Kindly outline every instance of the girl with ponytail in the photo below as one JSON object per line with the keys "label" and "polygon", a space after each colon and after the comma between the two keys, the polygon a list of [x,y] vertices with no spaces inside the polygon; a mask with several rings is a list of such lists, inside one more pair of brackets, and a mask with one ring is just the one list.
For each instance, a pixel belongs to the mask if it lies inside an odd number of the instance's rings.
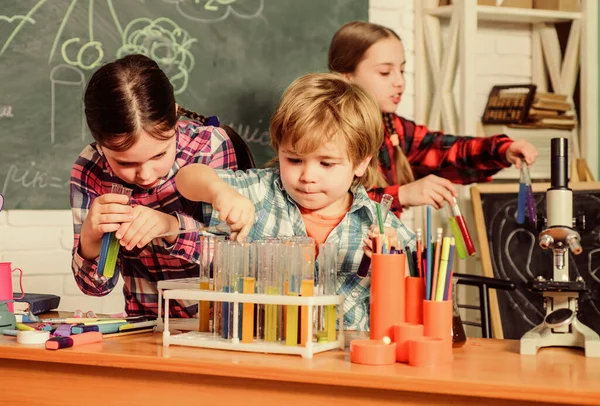
{"label": "girl with ponytail", "polygon": [[462,184],[490,181],[493,174],[513,164],[519,169],[521,158],[529,165],[533,164],[538,154],[534,146],[523,140],[514,141],[505,135],[486,137],[455,136],[431,131],[425,127],[399,116],[395,112],[405,89],[404,71],[406,62],[404,48],[399,36],[391,29],[372,23],[357,21],[346,24],[337,31],[330,44],[328,65],[330,70],[341,74],[348,80],[363,87],[376,98],[382,114],[385,136],[378,155],[380,175],[376,182],[369,188],[369,197],[379,202],[384,192],[395,197],[392,209],[399,216],[403,207],[426,205],[440,208],[446,200],[450,202],[457,194],[454,183]]}

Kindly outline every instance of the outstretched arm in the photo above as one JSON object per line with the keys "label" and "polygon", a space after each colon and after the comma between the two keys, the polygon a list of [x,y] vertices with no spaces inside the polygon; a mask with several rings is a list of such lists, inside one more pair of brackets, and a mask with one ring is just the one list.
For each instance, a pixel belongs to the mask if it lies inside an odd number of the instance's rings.
{"label": "outstretched arm", "polygon": [[254,215],[255,209],[253,203],[220,178],[212,168],[202,164],[191,164],[180,169],[175,178],[178,191],[181,195],[190,200],[203,202],[211,204],[215,210],[219,212],[219,220],[227,222],[232,230],[231,237],[233,239],[243,240],[248,234],[254,222]]}

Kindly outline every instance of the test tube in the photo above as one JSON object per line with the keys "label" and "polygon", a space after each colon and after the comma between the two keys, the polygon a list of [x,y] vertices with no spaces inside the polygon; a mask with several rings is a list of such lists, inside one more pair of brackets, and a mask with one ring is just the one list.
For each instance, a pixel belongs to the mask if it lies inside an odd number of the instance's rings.
{"label": "test tube", "polygon": [[[210,267],[214,250],[214,246],[213,237],[201,235],[198,237],[200,252],[200,279],[199,288],[202,290],[211,290]],[[210,313],[211,301],[199,301],[199,332],[210,332]]]}
{"label": "test tube", "polygon": [[[336,286],[337,264],[337,246],[332,243],[323,243],[319,245],[319,279],[320,293],[324,295],[335,295],[337,291]],[[324,311],[324,325],[322,331],[318,333],[318,342],[332,342],[336,340],[336,305],[326,305]]]}
{"label": "test tube", "polygon": [[[301,278],[300,295],[304,297],[314,296],[315,274],[315,247],[314,242],[310,242],[301,244],[302,259],[301,260]],[[313,307],[306,306],[301,306],[301,313],[300,344],[304,347],[309,340],[312,340],[312,332],[309,337],[308,329],[309,331],[309,313],[314,311]]]}
{"label": "test tube", "polygon": [[[213,258],[213,287],[214,291],[220,292],[224,290],[224,273],[222,269],[222,262],[224,239],[216,239]],[[224,336],[223,331],[222,314],[223,302],[215,301],[213,308],[213,336]]]}
{"label": "test tube", "polygon": [[[455,198],[453,198],[453,203],[451,206],[451,216],[449,213],[449,220],[450,226],[456,242],[456,248],[458,252],[460,258],[466,258],[467,253],[470,257],[475,254],[475,248],[472,240],[469,233],[465,220],[460,211],[460,209]],[[463,255],[461,255],[461,250],[459,247],[458,236],[462,236],[462,241],[464,244],[464,248],[466,251],[466,255],[463,250]]]}
{"label": "test tube", "polygon": [[[120,247],[120,243],[114,234],[117,232],[110,232],[103,235],[100,254],[98,262],[98,266],[97,273],[109,279],[113,277]],[[120,184],[113,183],[111,187],[111,193],[118,194],[122,194],[131,197],[132,189],[126,187]]]}
{"label": "test tube", "polygon": [[[256,268],[256,244],[248,242],[236,243],[237,256],[239,260],[240,278],[240,284],[239,291],[245,294],[255,294]],[[240,319],[242,320],[241,335],[241,341],[245,343],[252,343],[254,331],[254,303],[244,303],[240,305]]]}
{"label": "test tube", "polygon": [[[257,258],[256,281],[256,292],[259,294],[266,294],[267,282],[267,276],[269,273],[269,265],[272,263],[268,255],[268,241],[256,241]],[[256,312],[255,338],[260,339],[265,339],[265,332],[267,325],[265,318],[265,305],[258,303]]]}
{"label": "test tube", "polygon": [[[300,278],[302,267],[302,248],[300,244],[294,243],[286,243],[285,247],[287,263],[286,277],[285,294],[289,296],[298,296],[300,292]],[[298,305],[286,305],[286,314],[285,321],[286,325],[285,332],[285,341],[286,345],[298,345],[298,318],[299,309]]]}
{"label": "test tube", "polygon": [[[388,194],[384,194],[380,205],[378,205],[378,209],[382,219],[381,224],[377,224],[379,230],[383,235],[383,230],[387,216],[389,213],[393,200],[393,196]],[[357,276],[363,278],[367,276],[370,268],[371,263],[371,259],[364,253],[362,258],[357,271]]]}

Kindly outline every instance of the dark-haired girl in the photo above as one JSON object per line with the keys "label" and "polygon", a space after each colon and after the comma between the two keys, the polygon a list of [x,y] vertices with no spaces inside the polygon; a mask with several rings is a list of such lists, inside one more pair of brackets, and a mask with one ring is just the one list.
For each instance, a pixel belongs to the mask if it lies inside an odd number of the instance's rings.
{"label": "dark-haired girl", "polygon": [[[124,281],[123,291],[128,315],[157,315],[157,282],[161,280],[199,276],[198,260],[197,232],[163,238],[154,238],[159,234],[196,227],[203,219],[201,206],[182,197],[176,189],[174,178],[180,168],[191,163],[203,163],[214,168],[237,169],[234,149],[225,131],[198,114],[177,106],[172,85],[165,74],[153,60],[142,55],[130,55],[103,66],[92,75],[86,89],[84,99],[86,120],[95,142],[85,148],[71,169],[70,196],[74,228],[74,240],[72,269],[79,288],[87,295],[103,296],[112,291],[121,273]],[[96,273],[103,234],[114,231],[121,245],[114,277],[109,279]],[[176,302],[171,306],[170,314],[176,317],[189,317],[195,314],[197,306]],[[133,190],[131,198],[110,192],[113,183],[121,184]],[[181,115],[194,119],[194,121],[179,121]]]}

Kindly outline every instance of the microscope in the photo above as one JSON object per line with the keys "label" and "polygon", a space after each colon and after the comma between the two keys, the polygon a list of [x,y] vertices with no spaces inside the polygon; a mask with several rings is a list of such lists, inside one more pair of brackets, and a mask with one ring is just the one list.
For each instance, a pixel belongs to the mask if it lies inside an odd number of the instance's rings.
{"label": "microscope", "polygon": [[568,188],[568,140],[564,138],[552,138],[551,143],[551,186],[546,193],[546,208],[547,222],[539,236],[540,248],[553,250],[553,279],[547,280],[541,276],[528,284],[528,289],[543,293],[546,314],[543,322],[523,335],[520,341],[520,354],[535,355],[539,348],[552,346],[579,347],[584,349],[586,357],[600,357],[600,338],[598,334],[578,320],[577,315],[579,294],[586,291],[584,280],[580,276],[574,281],[569,281],[569,254],[578,255],[582,252],[579,233],[573,228],[575,221],[573,217],[573,197],[572,190]]}

